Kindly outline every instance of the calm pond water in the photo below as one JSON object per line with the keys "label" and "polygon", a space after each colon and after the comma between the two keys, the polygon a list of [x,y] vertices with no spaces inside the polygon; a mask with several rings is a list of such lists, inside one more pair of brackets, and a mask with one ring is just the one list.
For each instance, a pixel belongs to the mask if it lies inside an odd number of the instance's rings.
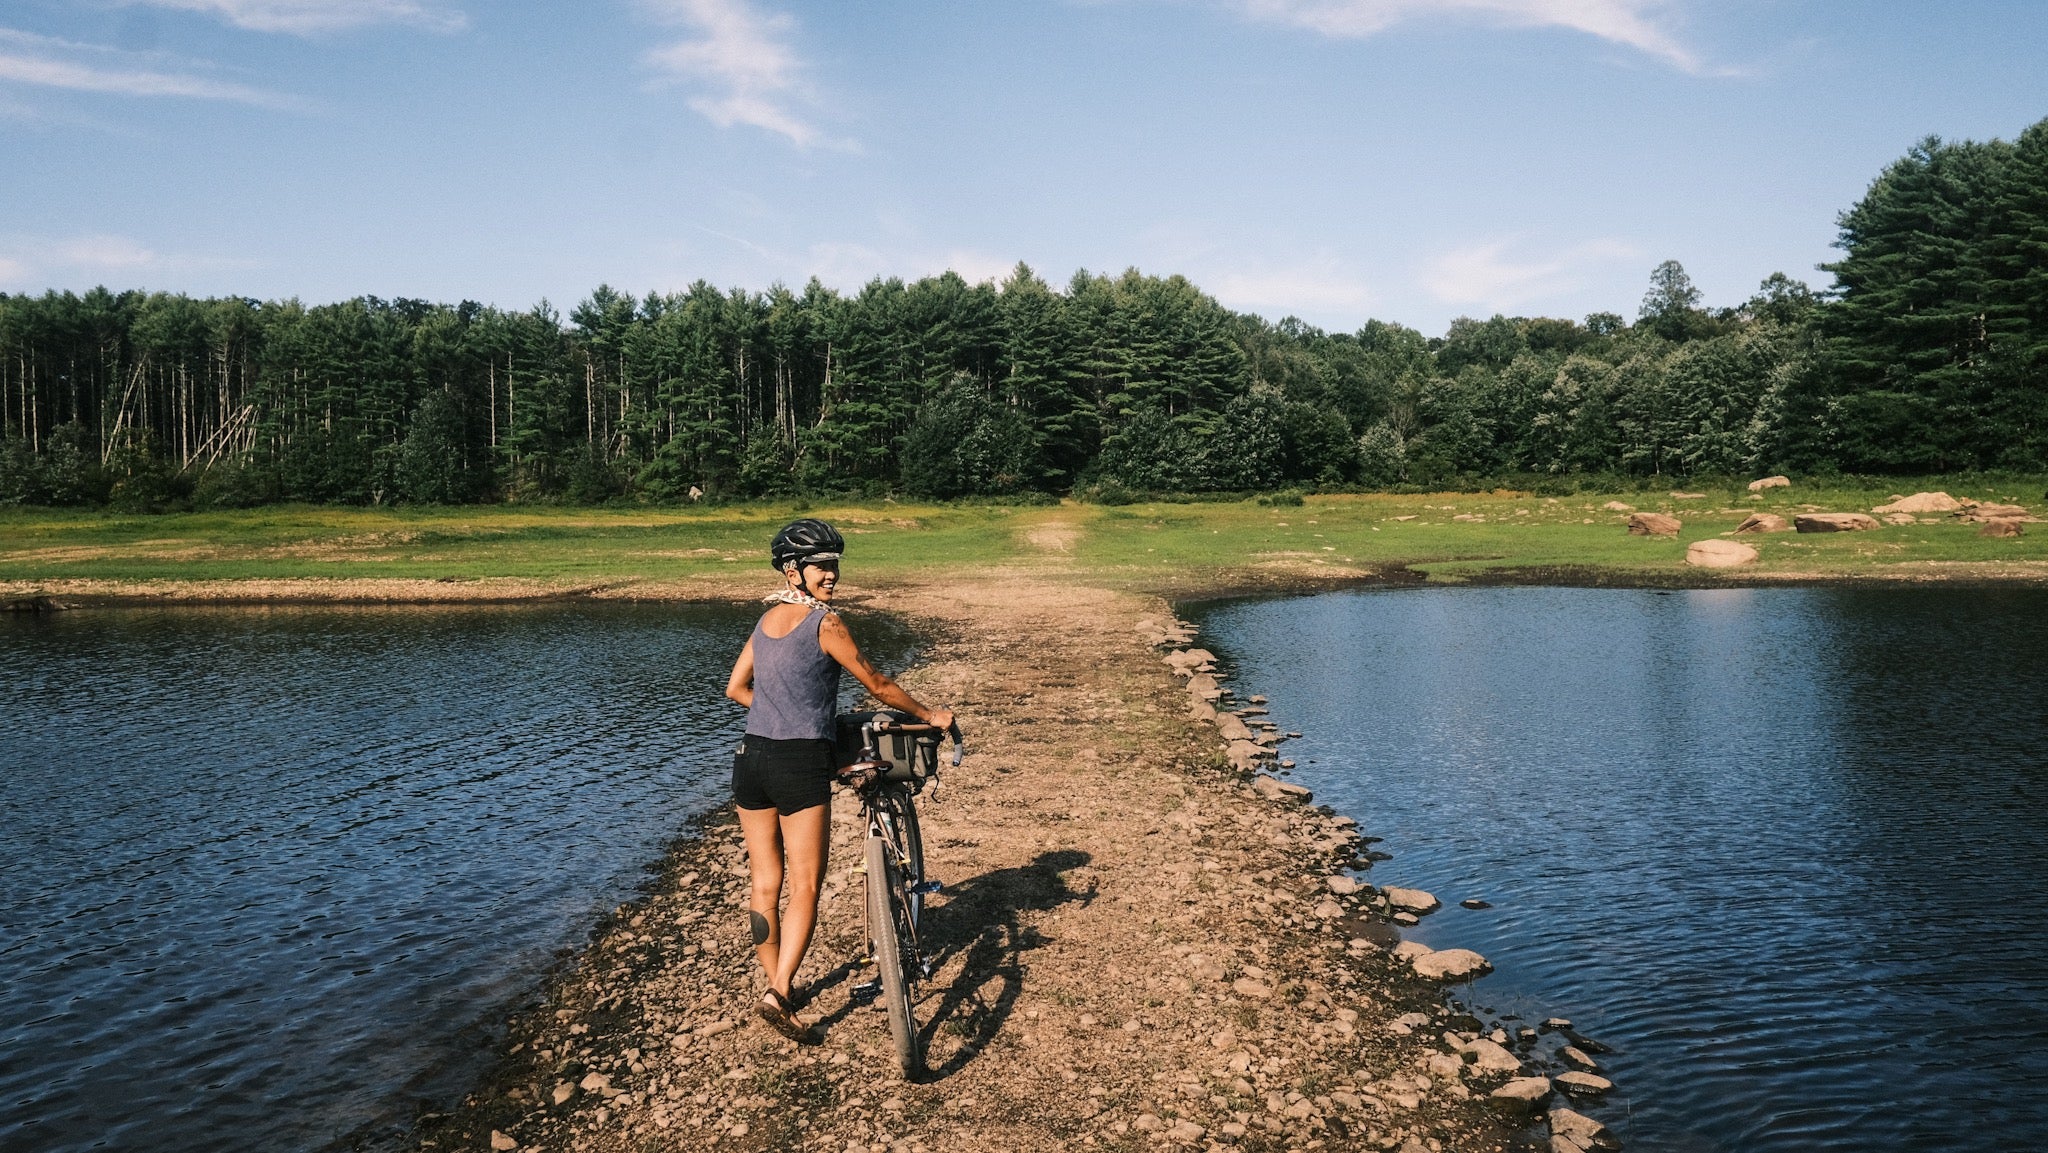
{"label": "calm pond water", "polygon": [[[1198,607],[1204,642],[1235,667],[1239,692],[1268,694],[1274,721],[1308,736],[1282,746],[1302,784],[1385,840],[1372,880],[1429,889],[1449,906],[1409,934],[1436,947],[1474,947],[1498,968],[1461,994],[1474,1009],[1537,1020],[1558,1013],[1616,1051],[1600,1059],[1618,1089],[1593,1112],[1638,1151],[1967,1150],[2037,1148],[2048,1107],[2048,593],[2034,591],[1776,589],[1685,591],[1511,588],[1377,591]],[[1493,902],[1482,912],[1456,907],[1466,897]]]}
{"label": "calm pond water", "polygon": [[[755,613],[731,608],[565,607],[536,608],[100,611],[0,621],[0,675],[11,712],[0,740],[0,973],[0,1149],[304,1149],[389,1138],[423,1103],[444,1104],[477,1074],[507,1010],[532,993],[550,962],[636,886],[689,819],[721,800],[742,715],[721,696],[726,673]],[[902,661],[908,638],[885,622],[856,615],[856,633],[886,667]]]}

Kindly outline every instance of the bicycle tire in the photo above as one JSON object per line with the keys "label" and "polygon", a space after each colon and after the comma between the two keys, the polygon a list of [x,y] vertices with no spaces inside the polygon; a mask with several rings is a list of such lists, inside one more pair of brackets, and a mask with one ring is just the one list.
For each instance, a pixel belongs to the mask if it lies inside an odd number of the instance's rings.
{"label": "bicycle tire", "polygon": [[901,877],[891,857],[890,847],[882,836],[869,836],[865,848],[867,920],[877,973],[899,1064],[906,1079],[915,1079],[923,1064],[905,962],[906,927],[902,922]]}
{"label": "bicycle tire", "polygon": [[913,799],[906,789],[891,796],[888,811],[895,824],[894,834],[905,866],[910,917],[913,928],[921,929],[926,894],[920,890],[927,877],[922,849],[921,830]]}

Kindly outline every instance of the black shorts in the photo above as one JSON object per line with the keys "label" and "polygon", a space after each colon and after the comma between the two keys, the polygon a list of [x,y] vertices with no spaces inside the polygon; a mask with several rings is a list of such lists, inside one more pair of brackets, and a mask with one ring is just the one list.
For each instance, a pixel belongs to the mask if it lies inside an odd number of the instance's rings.
{"label": "black shorts", "polygon": [[736,806],[748,810],[773,809],[786,815],[828,803],[835,769],[834,742],[823,739],[774,740],[747,734],[734,758],[732,785]]}

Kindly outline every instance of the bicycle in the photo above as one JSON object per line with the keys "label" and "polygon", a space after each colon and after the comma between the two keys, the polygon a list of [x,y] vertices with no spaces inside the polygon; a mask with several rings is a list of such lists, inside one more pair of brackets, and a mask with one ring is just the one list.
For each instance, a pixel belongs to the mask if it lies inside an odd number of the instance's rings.
{"label": "bicycle", "polygon": [[865,907],[869,950],[876,967],[876,978],[853,989],[856,1001],[884,1000],[897,1057],[905,1079],[914,1079],[923,1067],[923,1054],[912,994],[913,982],[929,979],[933,968],[918,939],[925,897],[941,890],[941,882],[926,876],[920,829],[913,797],[937,779],[937,755],[942,733],[952,740],[951,764],[957,768],[965,754],[957,722],[945,729],[913,721],[905,713],[879,712],[842,715],[838,722],[852,760],[840,770],[840,780],[852,787],[860,798],[864,836]]}

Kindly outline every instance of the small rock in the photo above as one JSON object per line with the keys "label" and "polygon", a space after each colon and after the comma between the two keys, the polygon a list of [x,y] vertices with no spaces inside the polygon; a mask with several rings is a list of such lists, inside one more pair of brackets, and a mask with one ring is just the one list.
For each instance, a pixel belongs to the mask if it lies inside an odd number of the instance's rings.
{"label": "small rock", "polygon": [[1357,893],[1362,886],[1353,878],[1341,875],[1332,875],[1325,878],[1325,886],[1332,893],[1338,896],[1348,896]]}
{"label": "small rock", "polygon": [[1403,910],[1393,914],[1391,919],[1395,924],[1403,926],[1413,926],[1419,924],[1420,919],[1416,914]]}
{"label": "small rock", "polygon": [[1168,1140],[1183,1144],[1191,1144],[1201,1141],[1206,1135],[1206,1128],[1185,1119],[1174,1124],[1165,1134]]}
{"label": "small rock", "polygon": [[1693,500],[1706,499],[1709,494],[1703,493],[1677,491],[1673,491],[1669,494],[1673,499],[1686,500]]}
{"label": "small rock", "polygon": [[[1405,961],[1412,961],[1428,955],[1434,951],[1429,947],[1417,941],[1401,941],[1393,946],[1390,952],[1397,959]],[[1427,1018],[1423,1018],[1423,1023],[1427,1023]]]}
{"label": "small rock", "polygon": [[518,1142],[502,1132],[494,1129],[490,1135],[490,1145],[493,1150],[501,1151],[508,1151],[517,1148]]}
{"label": "small rock", "polygon": [[1573,1022],[1569,1019],[1559,1017],[1550,1017],[1543,1022],[1543,1027],[1549,1029],[1556,1030],[1571,1029]]}
{"label": "small rock", "polygon": [[1465,1066],[1463,1061],[1458,1057],[1448,1053],[1432,1052],[1427,1059],[1425,1067],[1432,1076],[1447,1080],[1456,1078],[1463,1073]]}
{"label": "small rock", "polygon": [[1864,513],[1807,513],[1796,516],[1794,522],[1796,531],[1805,534],[1872,530],[1881,527],[1876,519]]}
{"label": "small rock", "polygon": [[1560,1051],[1559,1055],[1566,1063],[1586,1071],[1596,1071],[1599,1067],[1593,1058],[1575,1046],[1565,1046]]}
{"label": "small rock", "polygon": [[1617,500],[1612,500],[1603,504],[1602,508],[1607,511],[1618,512],[1631,512],[1635,511],[1633,506]]}
{"label": "small rock", "polygon": [[1917,523],[1918,519],[1914,514],[1902,512],[1885,513],[1882,518],[1884,523],[1896,526],[1910,525]]}
{"label": "small rock", "polygon": [[1483,910],[1492,908],[1491,903],[1482,899],[1474,898],[1467,898],[1460,902],[1461,907],[1471,910]]}
{"label": "small rock", "polygon": [[1248,977],[1242,977],[1233,982],[1232,989],[1241,996],[1254,999],[1266,999],[1272,995],[1272,987]]}
{"label": "small rock", "polygon": [[1333,899],[1325,897],[1312,911],[1312,915],[1321,920],[1335,920],[1344,916],[1345,912],[1344,908]]}
{"label": "small rock", "polygon": [[1981,537],[2000,538],[2017,538],[2023,535],[2022,521],[2011,518],[1995,518],[1986,521],[1977,535]]}
{"label": "small rock", "polygon": [[584,1077],[579,1084],[580,1088],[587,1092],[602,1092],[611,1088],[610,1077],[606,1074],[591,1072]]}
{"label": "small rock", "polygon": [[556,1106],[562,1105],[571,1099],[577,1092],[576,1084],[565,1081],[556,1085],[552,1091],[551,1096],[552,1104]]}
{"label": "small rock", "polygon": [[1492,968],[1484,957],[1470,950],[1457,948],[1433,952],[1414,959],[1411,963],[1416,973],[1425,978],[1435,980],[1456,981],[1488,973]]}
{"label": "small rock", "polygon": [[1644,536],[1676,536],[1682,528],[1682,521],[1668,515],[1657,513],[1634,513],[1628,518],[1627,531],[1629,535]]}
{"label": "small rock", "polygon": [[1163,1123],[1160,1118],[1150,1112],[1140,1114],[1131,1124],[1132,1128],[1145,1132],[1155,1132],[1163,1129]]}
{"label": "small rock", "polygon": [[1747,489],[1751,492],[1759,492],[1775,488],[1789,487],[1791,483],[1788,477],[1777,475],[1759,479],[1749,483]]}
{"label": "small rock", "polygon": [[1580,1071],[1570,1071],[1558,1075],[1554,1082],[1558,1088],[1574,1095],[1585,1096],[1595,1096],[1606,1093],[1614,1087],[1610,1080],[1592,1073]]}

